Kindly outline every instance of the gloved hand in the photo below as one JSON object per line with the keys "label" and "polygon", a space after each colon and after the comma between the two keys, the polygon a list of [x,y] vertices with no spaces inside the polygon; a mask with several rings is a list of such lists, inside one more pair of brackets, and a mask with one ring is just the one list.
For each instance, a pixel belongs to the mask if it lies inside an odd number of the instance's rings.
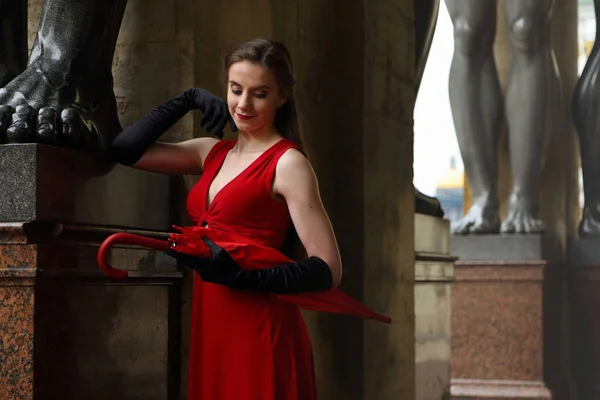
{"label": "gloved hand", "polygon": [[197,88],[191,88],[180,95],[168,101],[164,104],[147,113],[138,120],[126,128],[115,138],[110,147],[109,152],[113,160],[125,165],[131,165],[139,161],[147,149],[161,136],[187,113],[194,109],[199,109],[203,114],[201,126],[206,126],[206,130],[219,138],[223,138],[223,129],[229,123],[233,132],[238,130],[229,112],[227,104],[224,100],[203,89]]}
{"label": "gloved hand", "polygon": [[172,247],[167,253],[197,271],[204,281],[223,285],[232,288],[265,293],[288,294],[325,291],[333,287],[333,278],[329,267],[325,261],[317,257],[310,257],[305,260],[270,268],[255,270],[247,270],[240,268],[225,250],[209,239],[205,238],[203,240],[211,250],[211,258],[202,259],[177,252],[177,247]]}
{"label": "gloved hand", "polygon": [[166,254],[172,257],[181,262],[198,273],[203,280],[207,281],[208,277],[206,271],[207,269],[205,265],[210,262],[210,258],[201,258],[177,251],[176,252],[176,247],[171,246],[167,251]]}
{"label": "gloved hand", "polygon": [[226,101],[201,88],[192,88],[185,92],[185,94],[191,103],[202,112],[201,127],[205,127],[206,131],[212,133],[220,139],[223,137],[223,130],[228,122],[232,131],[236,132],[237,128],[229,112],[228,106]]}

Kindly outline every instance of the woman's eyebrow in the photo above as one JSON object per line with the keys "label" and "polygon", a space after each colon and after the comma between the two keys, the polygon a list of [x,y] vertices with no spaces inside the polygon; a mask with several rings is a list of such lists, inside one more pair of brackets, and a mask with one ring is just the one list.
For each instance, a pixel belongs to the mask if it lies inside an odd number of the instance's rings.
{"label": "woman's eyebrow", "polygon": [[[261,89],[271,89],[271,87],[267,85],[263,85],[255,88],[250,88],[254,90]],[[233,80],[229,80],[229,83],[232,84],[242,87],[243,86]]]}

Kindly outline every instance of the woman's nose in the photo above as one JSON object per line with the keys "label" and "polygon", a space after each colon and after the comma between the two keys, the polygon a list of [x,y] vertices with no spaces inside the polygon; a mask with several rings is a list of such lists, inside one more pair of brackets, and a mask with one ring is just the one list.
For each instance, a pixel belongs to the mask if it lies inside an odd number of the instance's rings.
{"label": "woman's nose", "polygon": [[248,96],[244,94],[243,93],[240,97],[238,104],[238,107],[242,110],[247,110],[251,108],[251,103],[249,100]]}

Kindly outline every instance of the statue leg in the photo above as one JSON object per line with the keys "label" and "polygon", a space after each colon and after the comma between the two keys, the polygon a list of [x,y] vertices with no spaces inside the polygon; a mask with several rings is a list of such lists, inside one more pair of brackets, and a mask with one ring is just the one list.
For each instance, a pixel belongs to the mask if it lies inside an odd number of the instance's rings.
{"label": "statue leg", "polygon": [[[597,30],[595,42],[584,69],[575,89],[572,105],[573,120],[579,137],[583,177],[584,197],[585,201],[582,218],[579,227],[579,232],[581,236],[600,235],[600,114],[597,110],[600,110],[600,30]],[[600,0],[594,0],[596,17],[600,18]]]}
{"label": "statue leg", "polygon": [[449,89],[451,108],[459,145],[473,197],[473,205],[465,216],[451,227],[454,234],[485,233],[497,233],[499,229],[497,182],[497,149],[502,117],[502,96],[493,55],[493,46],[496,24],[496,1],[488,0],[445,0],[453,22],[455,46],[450,72]]}
{"label": "statue leg", "polygon": [[3,86],[25,69],[27,58],[27,0],[0,0],[0,86]]}
{"label": "statue leg", "polygon": [[72,109],[63,111],[63,131],[70,132],[69,136],[76,136],[92,122],[98,131],[99,145],[102,150],[108,148],[114,138],[122,129],[118,117],[116,101],[113,88],[112,64],[117,40],[126,6],[128,0],[116,0],[106,1],[102,0],[96,3],[94,24],[83,51],[76,61],[74,68],[75,74],[78,78],[79,99],[76,104],[79,116]]}
{"label": "statue leg", "polygon": [[513,53],[513,57],[506,97],[507,118],[510,136],[510,155],[513,179],[513,187],[509,202],[508,218],[503,222],[501,229],[502,233],[535,233],[544,231],[544,223],[538,218],[539,198],[539,182],[547,148],[555,116],[559,110],[560,85],[558,71],[551,44],[551,19],[553,0],[509,0],[506,2],[508,23]]}
{"label": "statue leg", "polygon": [[0,91],[0,119],[12,118],[12,123],[6,132],[7,142],[42,142],[83,147],[90,147],[102,141],[108,130],[112,136],[120,131],[112,86],[110,64],[126,1],[122,0],[45,0],[37,36],[32,50],[27,68]]}

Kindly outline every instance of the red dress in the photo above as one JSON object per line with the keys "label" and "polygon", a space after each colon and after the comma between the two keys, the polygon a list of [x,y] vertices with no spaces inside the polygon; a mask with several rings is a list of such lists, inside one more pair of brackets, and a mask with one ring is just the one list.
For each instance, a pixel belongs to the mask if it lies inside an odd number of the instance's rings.
{"label": "red dress", "polygon": [[[201,400],[316,400],[316,391],[310,338],[299,308],[269,295],[233,290],[223,286],[204,282],[194,273],[194,284],[190,344],[188,399]],[[187,202],[188,212],[196,225],[207,225],[213,230],[237,233],[262,245],[279,249],[292,223],[286,204],[272,198],[270,187],[277,162],[283,153],[297,145],[287,140],[281,140],[262,154],[240,174],[218,192],[211,204],[207,206],[208,189],[230,149],[235,145],[235,141],[219,141],[206,157],[202,177],[190,192]]]}
{"label": "red dress", "polygon": [[[254,293],[229,289],[223,286],[204,282],[195,273],[191,326],[188,399],[219,400],[316,400],[316,391],[310,338],[299,308],[321,312],[338,313],[390,323],[391,319],[372,310],[336,288],[321,292],[283,295]],[[271,193],[271,185],[278,160],[287,150],[298,147],[288,140],[280,140],[219,191],[210,205],[206,204],[209,187],[235,142],[229,141],[218,142],[206,157],[203,176],[190,192],[187,204],[188,211],[196,226],[179,228],[180,233],[170,235],[180,251],[201,258],[210,257],[210,250],[201,238],[209,238],[225,249],[241,268],[252,269],[275,267],[293,261],[279,251],[292,224],[287,205],[274,199]]]}

